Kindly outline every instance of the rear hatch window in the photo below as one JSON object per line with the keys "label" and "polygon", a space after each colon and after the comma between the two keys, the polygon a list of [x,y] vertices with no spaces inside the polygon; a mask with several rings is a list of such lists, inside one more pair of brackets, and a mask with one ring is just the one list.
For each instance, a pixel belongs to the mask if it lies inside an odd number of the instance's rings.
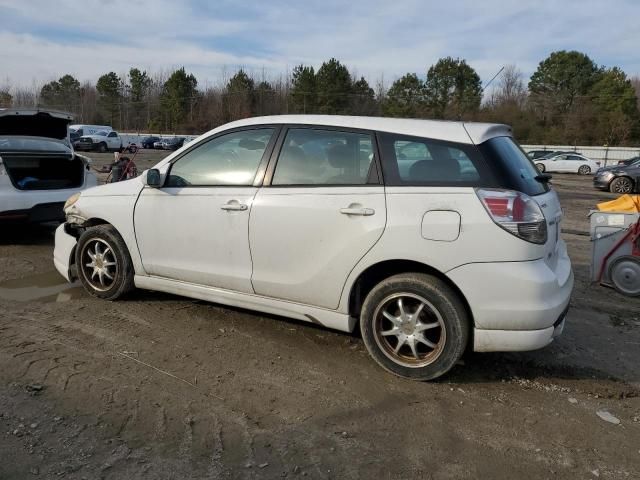
{"label": "rear hatch window", "polygon": [[477,146],[485,158],[487,164],[491,165],[494,174],[498,179],[500,184],[505,188],[519,191],[531,196],[543,194],[549,191],[548,183],[535,180],[539,173],[530,159],[517,143],[510,137],[495,137]]}

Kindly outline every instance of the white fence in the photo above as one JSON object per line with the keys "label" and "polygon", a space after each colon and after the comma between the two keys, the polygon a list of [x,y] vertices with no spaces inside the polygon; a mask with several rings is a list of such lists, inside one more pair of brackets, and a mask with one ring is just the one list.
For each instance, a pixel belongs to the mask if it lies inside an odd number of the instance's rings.
{"label": "white fence", "polygon": [[538,150],[559,151],[574,151],[580,153],[589,158],[601,162],[602,166],[617,164],[621,160],[625,160],[633,157],[640,156],[640,147],[607,147],[585,146],[549,145],[521,145],[525,151]]}

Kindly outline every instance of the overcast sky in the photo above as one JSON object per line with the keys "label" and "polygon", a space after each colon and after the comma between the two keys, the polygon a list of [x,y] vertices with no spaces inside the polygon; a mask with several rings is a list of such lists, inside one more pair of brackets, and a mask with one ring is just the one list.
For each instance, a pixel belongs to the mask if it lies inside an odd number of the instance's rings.
{"label": "overcast sky", "polygon": [[123,74],[133,65],[152,72],[184,66],[196,75],[201,86],[220,82],[221,78],[240,67],[272,77],[302,63],[318,66],[333,55],[372,83],[383,76],[387,84],[408,71],[424,76],[429,66],[442,56],[465,57],[486,83],[504,64],[515,64],[529,77],[538,63],[554,50],[575,49],[586,53],[600,65],[622,67],[630,76],[640,74],[640,0],[539,0],[535,1],[515,0],[452,0],[336,1],[332,0],[264,1],[71,0],[0,0],[0,86],[7,82],[29,85],[55,79],[68,72],[82,80],[96,80],[100,74],[112,71]]}

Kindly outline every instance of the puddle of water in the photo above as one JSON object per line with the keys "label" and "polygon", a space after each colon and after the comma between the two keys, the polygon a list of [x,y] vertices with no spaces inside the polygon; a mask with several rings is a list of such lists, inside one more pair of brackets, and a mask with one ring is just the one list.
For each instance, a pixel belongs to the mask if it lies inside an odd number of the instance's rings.
{"label": "puddle of water", "polygon": [[10,280],[0,283],[0,299],[13,301],[26,302],[32,301],[55,302],[65,302],[82,296],[83,290],[79,282],[70,283],[65,280],[56,270],[19,279]]}

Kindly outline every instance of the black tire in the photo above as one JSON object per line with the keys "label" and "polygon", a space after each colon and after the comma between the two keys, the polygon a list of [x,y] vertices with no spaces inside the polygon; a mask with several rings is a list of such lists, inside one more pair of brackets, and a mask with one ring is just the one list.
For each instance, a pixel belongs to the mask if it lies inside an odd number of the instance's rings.
{"label": "black tire", "polygon": [[612,261],[608,268],[608,275],[616,290],[624,295],[635,297],[640,297],[640,258],[629,255],[625,255],[619,257]]}
{"label": "black tire", "polygon": [[[360,316],[361,333],[368,351],[375,361],[386,370],[401,377],[421,381],[431,380],[446,374],[458,362],[465,350],[469,338],[470,322],[465,306],[454,290],[441,280],[433,276],[419,273],[406,273],[392,276],[384,280],[374,287],[365,299]],[[403,311],[407,314],[412,308],[413,315],[405,315],[405,320],[401,320]],[[417,318],[411,318],[419,310]],[[425,344],[423,340],[430,342],[432,346]],[[398,309],[393,314],[390,309]],[[419,334],[422,338],[416,339]]]}
{"label": "black tire", "polygon": [[106,143],[102,142],[98,144],[98,148],[97,148],[99,153],[106,153],[108,149]]}
{"label": "black tire", "polygon": [[544,164],[538,163],[536,165],[537,170],[541,173],[544,173],[546,169]]}
{"label": "black tire", "polygon": [[587,165],[583,165],[579,167],[578,172],[579,175],[587,175],[591,173],[591,168]]}
{"label": "black tire", "polygon": [[630,178],[626,177],[617,177],[610,183],[609,188],[610,192],[623,194],[628,193],[632,193],[634,188],[634,183]]}
{"label": "black tire", "polygon": [[[96,297],[108,300],[114,300],[120,298],[134,288],[134,270],[129,253],[124,241],[115,228],[110,225],[100,225],[88,229],[80,236],[75,252],[75,261],[77,268],[78,276],[86,291]],[[98,251],[101,256],[98,262],[95,257]],[[104,273],[96,273],[96,269],[100,270]],[[95,265],[88,266],[89,262]]]}

